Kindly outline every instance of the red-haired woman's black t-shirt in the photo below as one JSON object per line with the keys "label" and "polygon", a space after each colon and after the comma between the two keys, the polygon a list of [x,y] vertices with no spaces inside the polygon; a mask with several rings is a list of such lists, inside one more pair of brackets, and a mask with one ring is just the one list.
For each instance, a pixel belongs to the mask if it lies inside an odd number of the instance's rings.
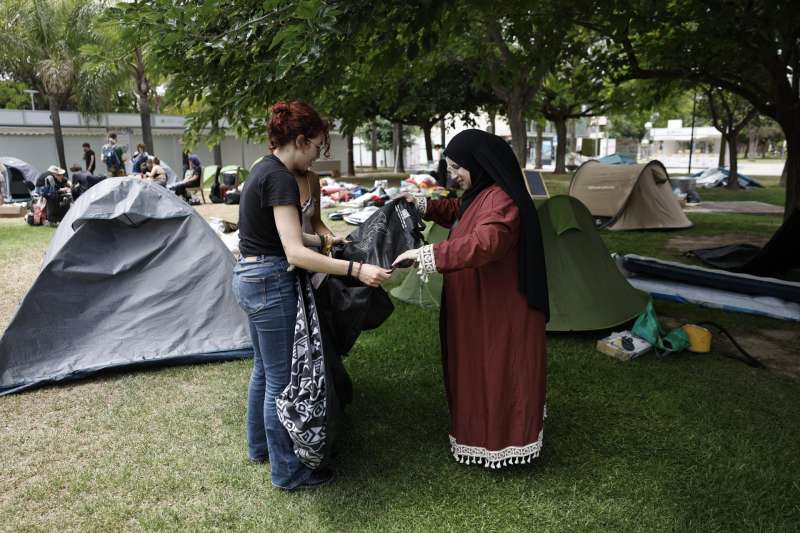
{"label": "red-haired woman's black t-shirt", "polygon": [[295,205],[300,217],[300,193],[296,180],[283,163],[274,155],[268,155],[254,167],[243,187],[240,199],[239,216],[239,248],[242,256],[285,256],[275,221],[273,207],[280,205]]}

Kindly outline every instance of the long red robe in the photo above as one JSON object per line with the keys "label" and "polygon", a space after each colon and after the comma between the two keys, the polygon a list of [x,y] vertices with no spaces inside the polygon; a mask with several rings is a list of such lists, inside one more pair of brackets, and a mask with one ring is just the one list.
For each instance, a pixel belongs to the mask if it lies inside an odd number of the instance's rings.
{"label": "long red robe", "polygon": [[[539,455],[542,443],[546,380],[546,345],[544,312],[528,307],[526,298],[518,289],[518,256],[520,244],[520,219],[518,209],[511,198],[497,185],[488,188],[479,195],[452,231],[448,239],[433,246],[436,270],[444,274],[443,298],[445,311],[442,344],[447,396],[451,418],[450,442],[453,454],[460,462],[476,462],[495,468],[511,463],[528,462]],[[459,215],[460,199],[429,201],[425,217],[445,227],[451,227]]]}

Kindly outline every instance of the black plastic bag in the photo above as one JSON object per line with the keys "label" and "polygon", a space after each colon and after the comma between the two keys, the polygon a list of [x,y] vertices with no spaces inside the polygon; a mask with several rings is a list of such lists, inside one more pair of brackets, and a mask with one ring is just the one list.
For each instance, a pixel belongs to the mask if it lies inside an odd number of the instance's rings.
{"label": "black plastic bag", "polygon": [[376,265],[385,268],[391,268],[393,262],[399,255],[408,250],[418,248],[424,244],[423,233],[425,226],[414,204],[407,202],[402,197],[388,203],[377,211],[347,237],[349,244],[338,245],[334,250],[334,256],[342,259]]}

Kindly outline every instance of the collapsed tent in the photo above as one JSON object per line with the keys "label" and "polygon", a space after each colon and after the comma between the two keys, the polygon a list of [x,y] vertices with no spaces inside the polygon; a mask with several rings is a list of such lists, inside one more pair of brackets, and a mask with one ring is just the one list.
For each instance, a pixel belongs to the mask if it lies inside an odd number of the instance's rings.
{"label": "collapsed tent", "polygon": [[[691,177],[695,178],[695,183],[697,187],[705,188],[709,188],[727,186],[730,175],[730,170],[723,167],[718,167],[714,168],[709,168],[697,173],[693,173]],[[745,188],[751,187],[762,188],[764,186],[752,178],[746,175],[737,172],[738,180],[740,187]]]}
{"label": "collapsed tent", "polygon": [[0,157],[0,163],[5,170],[0,173],[0,179],[4,180],[3,194],[3,201],[10,202],[26,201],[31,199],[30,189],[34,186],[39,175],[39,171],[24,161],[11,157]]}
{"label": "collapsed tent", "polygon": [[800,321],[800,283],[794,283],[776,279],[705,268],[630,254],[616,258],[618,266],[633,286],[650,293],[654,298],[694,304],[737,312],[760,315],[786,320]]}
{"label": "collapsed tent", "polygon": [[107,178],[82,195],[70,209],[52,239],[36,281],[25,296],[0,342],[0,394],[13,393],[39,384],[79,378],[104,369],[153,364],[215,361],[246,357],[252,353],[247,319],[233,295],[231,282],[234,259],[219,238],[197,212],[165,188],[136,178]]}
{"label": "collapsed tent", "polygon": [[[590,213],[576,198],[560,195],[545,201],[538,206],[538,210],[545,253],[550,304],[550,320],[547,325],[547,331],[586,331],[609,328],[631,320],[643,311],[650,297],[633,288],[618,270],[595,227]],[[442,282],[441,274],[430,274],[428,284],[422,283],[413,269],[406,276],[402,284],[391,291],[392,296],[402,301],[425,307],[439,306]],[[447,238],[448,230],[432,224],[425,239],[432,244]]]}
{"label": "collapsed tent", "polygon": [[690,250],[687,255],[693,256],[706,264],[716,268],[760,276],[787,277],[795,278],[800,270],[800,240],[796,237],[800,231],[800,210],[795,210],[776,232],[763,248],[753,245],[745,244]]}
{"label": "collapsed tent", "polygon": [[570,183],[569,195],[577,198],[587,207],[594,218],[597,225],[613,230],[669,229],[689,228],[692,224],[683,212],[678,199],[673,194],[666,168],[658,161],[652,161],[646,164],[628,165],[605,165],[596,161],[587,161],[575,172]]}

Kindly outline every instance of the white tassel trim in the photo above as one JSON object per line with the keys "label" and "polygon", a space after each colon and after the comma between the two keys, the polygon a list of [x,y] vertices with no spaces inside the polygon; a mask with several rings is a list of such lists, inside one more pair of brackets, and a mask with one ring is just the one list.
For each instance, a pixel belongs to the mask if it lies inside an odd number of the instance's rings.
{"label": "white tassel trim", "polygon": [[537,441],[523,446],[511,446],[495,451],[481,447],[458,444],[455,438],[451,435],[449,436],[451,448],[451,452],[459,463],[466,464],[481,464],[487,468],[498,469],[511,464],[528,464],[540,455],[543,439],[543,428],[539,433]]}

